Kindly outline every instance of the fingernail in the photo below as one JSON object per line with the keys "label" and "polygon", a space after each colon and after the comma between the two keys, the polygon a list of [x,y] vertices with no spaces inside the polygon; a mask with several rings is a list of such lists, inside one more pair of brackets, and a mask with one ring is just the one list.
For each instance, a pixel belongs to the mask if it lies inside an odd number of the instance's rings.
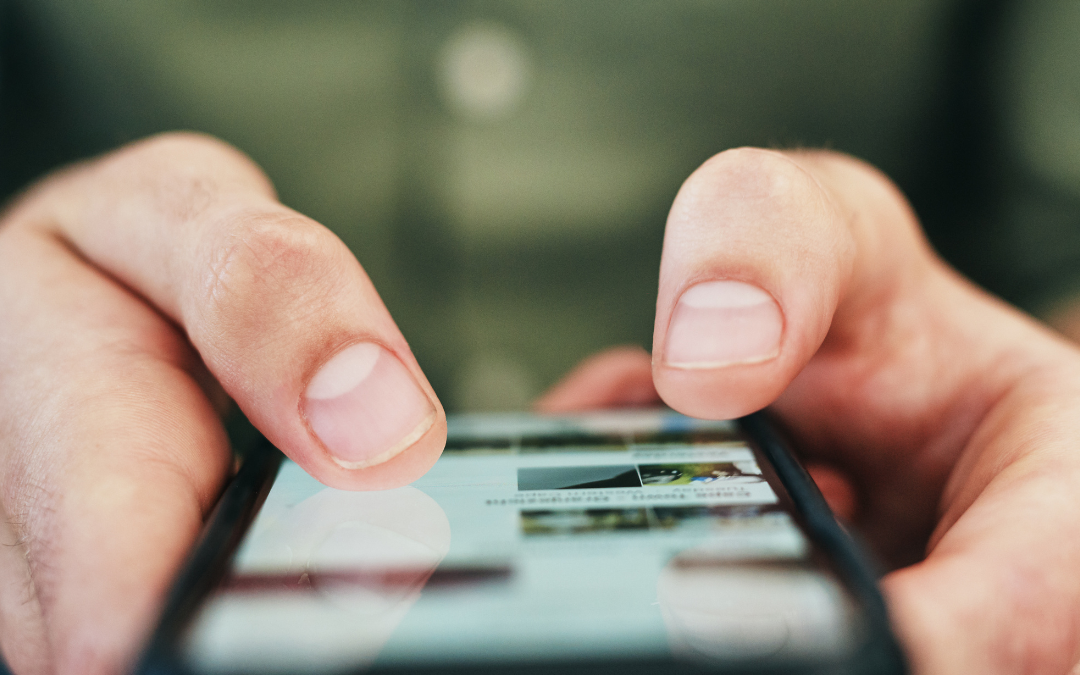
{"label": "fingernail", "polygon": [[711,281],[694,285],[683,293],[672,315],[666,339],[664,362],[667,366],[689,369],[702,369],[766,361],[778,355],[783,323],[781,311],[772,296],[759,287],[739,281]]}
{"label": "fingernail", "polygon": [[317,371],[306,389],[302,405],[304,413],[312,429],[339,465],[351,469],[368,467],[387,461],[414,443],[432,426],[436,416],[436,408],[409,371],[390,351],[375,343],[357,343],[338,352]]}

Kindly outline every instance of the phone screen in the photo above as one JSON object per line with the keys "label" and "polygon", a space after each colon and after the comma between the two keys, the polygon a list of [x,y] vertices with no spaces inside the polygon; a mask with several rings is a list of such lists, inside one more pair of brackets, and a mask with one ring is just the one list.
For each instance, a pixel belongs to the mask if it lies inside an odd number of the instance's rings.
{"label": "phone screen", "polygon": [[447,449],[431,471],[409,486],[381,492],[347,492],[324,487],[289,460],[284,462],[262,507],[243,540],[227,574],[182,634],[180,653],[186,669],[199,673],[326,671],[535,663],[669,660],[713,664],[841,661],[861,639],[857,603],[806,533],[784,487],[755,442],[734,421],[706,422],[662,410],[555,417],[500,415],[451,417]]}

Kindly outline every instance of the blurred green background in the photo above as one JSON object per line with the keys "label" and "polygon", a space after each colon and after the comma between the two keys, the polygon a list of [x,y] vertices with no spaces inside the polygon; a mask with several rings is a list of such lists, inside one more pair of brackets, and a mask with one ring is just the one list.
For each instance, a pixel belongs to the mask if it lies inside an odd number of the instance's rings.
{"label": "blurred green background", "polygon": [[581,358],[608,345],[631,343],[649,347],[665,214],[682,180],[711,154],[739,145],[832,147],[881,166],[910,195],[938,249],[976,281],[1033,310],[1080,287],[1080,57],[1080,2],[1054,1],[1017,3],[952,0],[726,0],[494,2],[215,0],[8,0],[0,17],[2,138],[0,186],[7,195],[49,168],[166,129],[194,129],[222,137],[251,155],[273,179],[284,202],[326,224],[350,246],[370,274],[440,396],[451,410],[520,408]]}

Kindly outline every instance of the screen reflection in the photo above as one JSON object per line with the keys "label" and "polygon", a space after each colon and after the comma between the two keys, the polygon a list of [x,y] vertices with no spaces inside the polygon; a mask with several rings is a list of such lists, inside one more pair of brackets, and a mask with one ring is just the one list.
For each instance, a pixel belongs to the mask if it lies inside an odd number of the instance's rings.
{"label": "screen reflection", "polygon": [[477,417],[455,419],[446,453],[431,471],[411,486],[383,492],[353,493],[324,488],[291,462],[285,462],[222,587],[211,597],[186,636],[188,664],[198,672],[309,672],[420,665],[648,658],[720,662],[784,660],[842,655],[852,645],[852,606],[844,590],[826,570],[815,566],[812,549],[752,448],[731,423],[698,421],[655,411],[583,418]]}

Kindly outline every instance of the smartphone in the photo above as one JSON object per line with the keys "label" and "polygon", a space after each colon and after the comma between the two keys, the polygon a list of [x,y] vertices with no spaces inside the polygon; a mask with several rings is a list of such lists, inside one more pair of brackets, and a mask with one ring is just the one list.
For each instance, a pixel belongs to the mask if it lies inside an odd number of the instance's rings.
{"label": "smartphone", "polygon": [[814,484],[761,413],[734,421],[703,421],[662,409],[553,416],[514,414],[450,416],[447,448],[432,470],[411,485],[380,492],[347,492],[324,487],[262,439],[247,457],[213,513],[198,546],[177,581],[138,671],[143,673],[226,674],[257,673],[359,673],[407,675],[446,673],[850,673],[899,674],[907,671],[870,563],[829,510]]}

